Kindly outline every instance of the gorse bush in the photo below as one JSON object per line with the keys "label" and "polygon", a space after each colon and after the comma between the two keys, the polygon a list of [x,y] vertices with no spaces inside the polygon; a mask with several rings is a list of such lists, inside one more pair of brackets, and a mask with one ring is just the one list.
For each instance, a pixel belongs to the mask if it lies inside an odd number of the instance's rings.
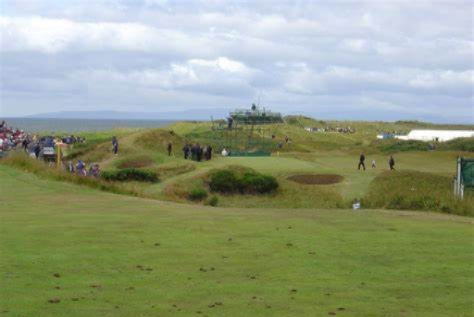
{"label": "gorse bush", "polygon": [[272,193],[278,189],[279,185],[277,180],[272,176],[265,175],[252,171],[248,171],[241,175],[231,170],[220,170],[212,173],[209,185],[211,191],[226,194],[240,193],[243,194],[265,194]]}
{"label": "gorse bush", "polygon": [[204,188],[200,187],[196,187],[191,190],[188,195],[188,199],[194,201],[201,201],[207,198],[208,194],[206,190]]}
{"label": "gorse bush", "polygon": [[383,173],[376,178],[372,183],[368,192],[362,200],[362,206],[365,208],[380,208],[406,210],[421,210],[432,211],[469,216],[474,216],[474,199],[471,193],[466,193],[465,200],[460,200],[455,197],[452,192],[452,177],[419,172],[409,171],[392,171]]}
{"label": "gorse bush", "polygon": [[108,171],[102,173],[102,178],[109,181],[129,181],[150,182],[157,182],[159,177],[154,173],[149,171],[136,169],[132,168],[127,168],[129,169],[124,169],[116,171]]}

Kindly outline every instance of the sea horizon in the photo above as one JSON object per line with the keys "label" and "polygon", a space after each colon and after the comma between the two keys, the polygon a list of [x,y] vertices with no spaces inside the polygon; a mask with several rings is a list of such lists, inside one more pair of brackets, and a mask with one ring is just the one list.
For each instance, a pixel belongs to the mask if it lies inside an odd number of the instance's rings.
{"label": "sea horizon", "polygon": [[15,117],[6,117],[1,120],[5,120],[7,124],[15,128],[24,130],[31,133],[36,133],[40,132],[45,133],[72,133],[85,132],[104,131],[113,129],[128,128],[161,128],[181,120],[139,119],[100,119],[66,118],[37,118]]}

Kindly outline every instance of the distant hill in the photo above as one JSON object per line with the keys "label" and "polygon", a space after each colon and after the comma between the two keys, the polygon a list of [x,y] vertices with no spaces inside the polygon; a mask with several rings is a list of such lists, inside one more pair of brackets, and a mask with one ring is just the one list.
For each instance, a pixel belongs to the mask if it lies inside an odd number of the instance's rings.
{"label": "distant hill", "polygon": [[99,119],[122,120],[200,120],[210,120],[211,116],[217,119],[225,118],[229,114],[229,109],[195,109],[191,110],[170,112],[133,112],[111,111],[70,111],[46,113],[28,116],[28,118],[57,119]]}

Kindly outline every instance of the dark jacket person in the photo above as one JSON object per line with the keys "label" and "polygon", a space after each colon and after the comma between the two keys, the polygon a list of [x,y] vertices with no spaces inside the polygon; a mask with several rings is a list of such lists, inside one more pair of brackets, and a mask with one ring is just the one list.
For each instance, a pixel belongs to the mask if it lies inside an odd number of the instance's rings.
{"label": "dark jacket person", "polygon": [[365,169],[366,171],[365,162],[365,155],[362,153],[361,153],[359,162],[358,167],[358,169],[359,171],[362,165],[364,171]]}

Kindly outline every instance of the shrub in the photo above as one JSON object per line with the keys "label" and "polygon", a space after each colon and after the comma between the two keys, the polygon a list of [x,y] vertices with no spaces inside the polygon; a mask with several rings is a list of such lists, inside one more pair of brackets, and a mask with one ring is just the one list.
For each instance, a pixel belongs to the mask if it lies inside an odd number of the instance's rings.
{"label": "shrub", "polygon": [[140,170],[131,168],[129,169],[124,169],[117,171],[108,171],[102,173],[102,178],[109,181],[130,181],[151,182],[157,182],[158,178],[156,174],[152,172],[144,170]]}
{"label": "shrub", "polygon": [[207,198],[208,194],[206,190],[204,188],[200,187],[196,187],[190,191],[188,195],[188,199],[194,201],[201,201]]}
{"label": "shrub", "polygon": [[245,174],[239,183],[241,191],[247,193],[256,194],[254,193],[260,194],[264,194],[271,193],[278,189],[279,185],[276,179],[272,176],[249,172]]}
{"label": "shrub", "polygon": [[279,185],[276,179],[272,176],[265,175],[252,171],[247,171],[241,175],[234,171],[230,170],[219,170],[211,175],[210,184],[209,184],[211,191],[227,194],[237,193],[248,194],[266,194],[271,193],[278,189]]}
{"label": "shrub", "polygon": [[210,186],[211,191],[225,193],[233,193],[238,191],[240,187],[239,185],[239,181],[237,177],[233,171],[227,170],[219,170],[212,174],[209,186]]}
{"label": "shrub", "polygon": [[215,207],[217,206],[219,202],[219,198],[215,195],[211,197],[206,203],[208,205]]}

